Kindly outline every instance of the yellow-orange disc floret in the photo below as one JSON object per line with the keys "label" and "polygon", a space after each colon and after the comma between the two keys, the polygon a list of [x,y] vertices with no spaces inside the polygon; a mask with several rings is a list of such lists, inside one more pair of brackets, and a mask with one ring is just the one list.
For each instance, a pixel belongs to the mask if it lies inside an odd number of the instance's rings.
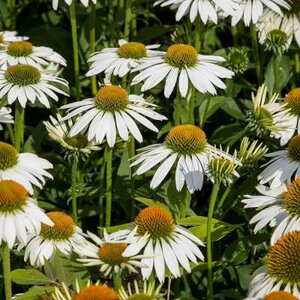
{"label": "yellow-orange disc floret", "polygon": [[101,260],[106,263],[113,266],[118,266],[125,262],[127,262],[129,258],[122,256],[122,254],[125,250],[127,248],[127,244],[125,243],[106,243],[101,246],[98,251],[98,255]]}
{"label": "yellow-orange disc floret", "polygon": [[165,59],[167,63],[175,67],[179,68],[192,67],[196,65],[198,59],[198,55],[197,51],[193,46],[184,44],[177,44],[170,46],[167,50],[167,51]]}
{"label": "yellow-orange disc floret", "polygon": [[122,58],[140,59],[147,56],[147,50],[145,45],[141,43],[135,42],[128,42],[119,47],[118,52],[117,50],[118,55]]}
{"label": "yellow-orange disc floret", "polygon": [[113,289],[108,287],[104,285],[93,285],[82,289],[80,292],[73,296],[72,300],[115,300],[119,299],[117,294]]}
{"label": "yellow-orange disc floret", "polygon": [[18,42],[13,42],[8,45],[7,49],[7,53],[12,56],[17,57],[23,57],[28,56],[33,53],[33,48],[31,43],[26,41],[16,41]]}
{"label": "yellow-orange disc floret", "polygon": [[298,300],[298,298],[289,293],[285,291],[275,291],[271,293],[264,297],[264,300]]}

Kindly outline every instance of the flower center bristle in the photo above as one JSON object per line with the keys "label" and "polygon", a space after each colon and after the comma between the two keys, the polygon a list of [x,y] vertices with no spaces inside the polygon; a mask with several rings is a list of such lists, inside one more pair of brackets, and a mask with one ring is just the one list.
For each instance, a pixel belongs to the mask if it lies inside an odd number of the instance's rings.
{"label": "flower center bristle", "polygon": [[300,216],[300,177],[297,177],[288,187],[286,192],[283,193],[283,197],[284,201],[283,202],[283,206],[290,214],[294,214],[295,215]]}
{"label": "flower center bristle", "polygon": [[108,287],[104,285],[93,285],[82,289],[79,293],[74,295],[72,299],[73,300],[115,300],[119,299],[117,294],[113,289]]}
{"label": "flower center bristle", "polygon": [[294,137],[289,141],[288,148],[288,153],[291,158],[296,161],[300,162],[300,135],[298,135]]}
{"label": "flower center bristle", "polygon": [[10,168],[16,165],[18,161],[18,153],[16,149],[12,146],[9,144],[2,142],[0,142],[0,170],[5,170]]}
{"label": "flower center bristle", "polygon": [[119,47],[118,52],[119,57],[129,59],[129,58],[134,59],[140,59],[147,56],[147,50],[144,44],[136,42],[129,42]]}
{"label": "flower center bristle", "polygon": [[25,205],[27,200],[28,194],[27,190],[21,185],[18,183],[11,180],[0,180],[0,214],[5,213],[10,213],[21,209]]}
{"label": "flower center bristle", "polygon": [[286,95],[285,100],[284,100],[287,105],[287,108],[289,108],[291,113],[298,117],[300,117],[300,88],[295,88]]}
{"label": "flower center bristle", "polygon": [[167,51],[165,59],[167,63],[171,65],[172,66],[179,68],[192,67],[196,65],[198,60],[198,54],[196,49],[192,46],[184,44],[176,44],[171,46],[170,46]]}
{"label": "flower center bristle", "polygon": [[80,133],[73,137],[71,137],[65,136],[64,139],[67,144],[73,147],[78,149],[82,149],[86,147],[89,143],[87,138],[84,134],[80,134]]}
{"label": "flower center bristle", "polygon": [[207,144],[206,136],[203,130],[196,126],[192,125],[180,125],[171,129],[165,139],[165,145],[177,153],[189,155],[202,152],[205,148]]}
{"label": "flower center bristle", "polygon": [[95,105],[101,110],[111,112],[120,111],[125,109],[129,102],[128,94],[126,90],[118,86],[104,86],[102,87],[101,87],[97,94],[95,98]]}
{"label": "flower center bristle", "polygon": [[270,276],[276,279],[276,281],[291,285],[296,284],[300,284],[300,231],[293,231],[295,232],[290,232],[279,239],[272,247],[269,251],[267,257],[267,264]]}
{"label": "flower center bristle", "polygon": [[66,240],[72,237],[75,232],[75,224],[72,218],[66,214],[62,212],[51,212],[47,213],[47,215],[52,221],[54,224],[54,226],[50,226],[45,224],[42,224],[41,233],[40,233],[43,238],[46,239],[58,241],[62,240]]}
{"label": "flower center bristle", "polygon": [[23,57],[28,56],[33,53],[33,48],[31,43],[26,41],[16,41],[18,42],[13,42],[8,45],[7,49],[7,53],[11,56],[18,57]]}
{"label": "flower center bristle", "polygon": [[113,266],[118,266],[122,264],[123,263],[128,261],[128,257],[123,257],[122,254],[125,250],[127,248],[127,244],[125,243],[106,243],[101,246],[98,251],[98,255],[101,260],[106,263]]}
{"label": "flower center bristle", "polygon": [[266,296],[265,295],[264,300],[298,300],[298,298],[297,298],[290,293],[285,291],[276,291],[272,292]]}
{"label": "flower center bristle", "polygon": [[126,299],[129,300],[154,300],[157,299],[149,295],[145,294],[135,294],[130,296]]}
{"label": "flower center bristle", "polygon": [[137,229],[138,235],[142,236],[147,233],[149,233],[151,238],[154,239],[165,238],[169,237],[172,233],[174,229],[175,223],[174,225],[174,220],[170,212],[162,207],[155,206],[151,206],[142,210],[138,215],[135,220],[135,224],[138,228]]}
{"label": "flower center bristle", "polygon": [[16,65],[10,66],[8,67],[4,74],[5,79],[10,83],[21,86],[33,85],[39,83],[41,78],[41,74],[39,70],[36,68],[30,65],[24,65],[18,64],[20,65]]}

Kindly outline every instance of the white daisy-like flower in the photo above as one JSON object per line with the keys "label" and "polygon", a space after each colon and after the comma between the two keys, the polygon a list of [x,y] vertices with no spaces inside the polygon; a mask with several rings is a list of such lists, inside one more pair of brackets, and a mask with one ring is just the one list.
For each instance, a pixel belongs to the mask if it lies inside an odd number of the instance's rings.
{"label": "white daisy-like flower", "polygon": [[208,161],[209,157],[231,159],[231,156],[223,153],[219,150],[207,143],[206,136],[203,130],[193,125],[180,125],[172,128],[166,137],[164,143],[160,144],[156,144],[139,149],[139,154],[135,156],[135,160],[130,166],[138,166],[135,174],[140,175],[159,165],[151,181],[150,186],[153,189],[159,186],[171,170],[174,164],[176,165],[175,180],[177,190],[181,191],[185,183],[191,194],[197,190],[201,190],[204,179],[204,175],[208,173]]}
{"label": "white daisy-like flower", "polygon": [[88,236],[92,239],[94,243],[89,242],[82,246],[76,247],[75,251],[79,253],[83,257],[77,260],[81,262],[86,266],[99,266],[99,270],[105,276],[111,276],[115,273],[121,274],[125,271],[134,273],[138,273],[137,268],[142,268],[141,260],[144,256],[138,255],[131,257],[125,257],[121,255],[126,249],[129,245],[124,241],[118,241],[113,238],[111,238],[106,232],[103,239],[101,239],[94,234],[88,232]]}
{"label": "white daisy-like flower", "polygon": [[56,300],[111,300],[119,300],[117,292],[113,289],[105,285],[101,284],[97,282],[93,285],[89,280],[85,287],[80,287],[77,279],[76,278],[75,287],[75,291],[71,290],[65,283],[62,283],[62,288],[55,288],[55,294],[51,296]]}
{"label": "white daisy-like flower", "polygon": [[277,188],[270,188],[266,186],[257,186],[256,188],[260,194],[255,196],[246,195],[242,202],[246,204],[244,208],[255,208],[260,211],[250,220],[250,224],[256,223],[254,231],[256,233],[268,224],[271,227],[276,227],[271,238],[271,244],[273,244],[283,235],[291,231],[300,230],[300,213],[299,204],[300,184],[300,177],[297,177],[292,183],[287,186],[284,184]]}
{"label": "white daisy-like flower", "polygon": [[[59,0],[52,0],[52,5],[54,10],[57,10],[58,8]],[[89,4],[89,0],[80,0],[81,3],[86,7],[88,7],[90,3]],[[64,1],[67,5],[71,5],[72,1],[73,0],[64,0]],[[96,4],[97,0],[92,0],[90,1],[94,4]],[[78,0],[74,0],[76,1]]]}
{"label": "white daisy-like flower", "polygon": [[149,90],[164,80],[165,80],[164,94],[166,98],[169,98],[177,83],[182,97],[186,97],[191,86],[194,86],[199,92],[204,93],[216,94],[216,87],[223,89],[227,88],[221,79],[226,78],[231,78],[234,74],[233,72],[217,64],[226,60],[223,57],[210,55],[200,55],[193,46],[184,44],[176,44],[169,47],[167,51],[158,56],[145,58],[143,63],[134,70],[141,72],[133,78],[132,85],[142,82],[144,82],[141,89],[143,91]]}
{"label": "white daisy-like flower", "polygon": [[261,135],[265,133],[269,134],[276,139],[280,139],[282,145],[287,142],[285,137],[294,131],[294,127],[291,122],[287,116],[287,111],[285,107],[277,102],[279,95],[274,93],[270,99],[267,98],[267,93],[268,91],[266,85],[259,86],[256,96],[253,92],[252,95],[253,110],[249,114],[247,119],[248,123],[247,127],[252,131],[254,131],[257,135]]}
{"label": "white daisy-like flower", "polygon": [[31,265],[34,266],[39,267],[43,266],[45,262],[53,257],[58,249],[63,255],[70,256],[76,246],[86,244],[87,242],[84,237],[81,229],[76,225],[71,217],[62,212],[49,212],[47,214],[48,218],[54,223],[53,227],[43,223],[39,234],[33,237],[27,245],[25,250],[24,261],[29,260]]}
{"label": "white daisy-like flower", "polygon": [[[0,123],[3,123],[10,124],[14,123],[13,116],[11,114],[11,110],[10,108],[2,107],[0,109]],[[0,130],[4,129],[3,128],[1,124],[0,125]]]}
{"label": "white daisy-like flower", "polygon": [[279,15],[270,10],[266,10],[261,17],[257,25],[257,28],[259,36],[259,40],[260,44],[265,45],[266,49],[272,51],[277,55],[281,55],[288,50],[291,44],[293,37],[293,23],[288,20],[287,18],[283,18]]}
{"label": "white daisy-like flower", "polygon": [[86,75],[91,76],[104,72],[109,79],[112,75],[122,77],[126,75],[133,69],[140,65],[144,58],[149,57],[157,56],[161,51],[154,50],[161,46],[156,44],[147,46],[141,43],[137,42],[128,42],[122,39],[118,42],[120,47],[116,48],[106,48],[98,52],[93,53],[88,60],[91,64],[89,71]]}
{"label": "white daisy-like flower", "polygon": [[139,299],[164,300],[164,294],[160,292],[162,285],[162,284],[156,287],[155,281],[148,282],[146,281],[143,282],[143,286],[141,287],[136,280],[135,280],[132,285],[129,282],[126,290],[124,286],[120,287],[122,288],[118,291],[119,296],[119,300],[128,300]]}
{"label": "white daisy-like flower", "polygon": [[142,275],[144,279],[148,279],[154,271],[160,282],[164,282],[166,276],[169,272],[176,278],[181,277],[180,265],[187,272],[191,272],[190,261],[196,263],[198,259],[203,260],[204,258],[198,246],[205,246],[200,240],[183,227],[176,225],[174,220],[170,212],[164,208],[156,206],[151,206],[142,210],[136,218],[134,222],[135,227],[133,231],[128,231],[128,235],[127,240],[129,244],[123,254],[124,258],[142,254],[146,257],[140,262],[148,267],[141,269]]}
{"label": "white daisy-like flower", "polygon": [[243,300],[299,300],[299,298],[294,296],[294,295],[288,292],[284,291],[274,291],[263,297],[248,297]]}
{"label": "white daisy-like flower", "polygon": [[71,129],[74,124],[73,120],[71,119],[64,121],[60,114],[56,114],[56,118],[50,116],[50,121],[44,122],[47,131],[51,139],[57,142],[64,148],[72,152],[80,152],[85,154],[89,154],[93,151],[97,151],[101,149],[96,143],[92,141],[88,141],[87,137],[80,133],[75,136],[71,137],[69,134]]}
{"label": "white daisy-like flower", "polygon": [[12,42],[20,41],[24,40],[28,40],[28,37],[24,36],[17,36],[17,32],[15,31],[0,31],[0,48]]}
{"label": "white daisy-like flower", "polygon": [[278,151],[266,154],[266,157],[270,157],[271,159],[268,163],[264,164],[265,169],[259,174],[258,178],[261,184],[269,183],[271,188],[275,188],[280,186],[284,183],[290,184],[293,179],[300,176],[300,135],[297,135],[290,140],[288,144],[288,148],[283,150]]}
{"label": "white daisy-like flower", "polygon": [[154,5],[169,6],[173,9],[177,10],[176,15],[176,21],[179,21],[184,15],[189,15],[190,21],[193,22],[195,21],[197,16],[199,16],[202,22],[205,24],[209,21],[211,21],[216,24],[218,23],[218,18],[220,13],[227,15],[234,15],[235,11],[238,7],[238,4],[233,0],[157,0]]}
{"label": "white daisy-like flower", "polygon": [[53,166],[48,160],[40,158],[35,154],[29,153],[21,153],[19,154],[15,148],[9,144],[0,141],[0,180],[12,180],[17,182],[23,186],[28,190],[30,194],[33,194],[33,186],[38,186],[36,187],[42,188],[45,183],[45,178],[52,178],[52,175],[46,170],[53,168]]}
{"label": "white daisy-like flower", "polygon": [[232,18],[232,25],[236,25],[241,19],[247,27],[251,23],[256,24],[261,16],[266,9],[269,9],[275,12],[276,14],[283,15],[282,9],[290,10],[290,2],[285,0],[235,0],[239,5],[234,14]]}
{"label": "white daisy-like flower", "polygon": [[58,101],[58,97],[56,93],[68,96],[67,92],[68,88],[68,82],[61,78],[55,76],[47,75],[40,71],[35,66],[19,64],[17,65],[10,66],[5,70],[0,70],[0,98],[6,97],[9,104],[19,101],[20,104],[24,109],[28,101],[34,104],[37,99],[42,104],[48,108],[50,108],[50,104],[48,98]]}
{"label": "white daisy-like flower", "polygon": [[28,191],[23,186],[16,182],[11,180],[0,180],[0,246],[3,242],[7,243],[10,249],[13,247],[16,242],[24,244],[28,243],[28,236],[38,234],[41,229],[41,223],[49,224],[47,225],[52,227],[53,223],[39,207],[36,200],[29,196]]}
{"label": "white daisy-like flower", "polygon": [[300,286],[300,274],[299,270],[300,252],[300,231],[293,231],[283,236],[272,246],[267,255],[266,265],[258,269],[254,274],[250,284],[248,297],[258,297],[256,298],[264,297],[274,291],[283,290],[293,294],[294,296],[299,298],[300,294],[299,290]]}
{"label": "white daisy-like flower", "polygon": [[5,70],[8,67],[12,65],[22,64],[27,65],[31,65],[42,70],[42,67],[48,66],[51,62],[59,65],[66,66],[66,62],[64,58],[52,49],[48,47],[41,47],[33,46],[31,42],[25,41],[17,41],[11,43],[4,48],[6,49],[0,50],[0,68]]}
{"label": "white daisy-like flower", "polygon": [[110,147],[113,147],[116,141],[117,132],[123,141],[127,141],[129,137],[129,131],[138,142],[142,142],[143,138],[136,122],[137,121],[152,131],[158,132],[158,129],[149,119],[162,121],[168,119],[155,111],[150,107],[156,107],[156,105],[146,102],[142,96],[131,94],[129,96],[126,90],[118,86],[108,85],[101,86],[95,98],[91,98],[62,106],[61,109],[68,109],[68,115],[63,119],[68,119],[82,113],[84,114],[75,122],[68,136],[73,137],[80,133],[87,131],[88,140],[96,139],[96,142],[101,143],[105,137]]}

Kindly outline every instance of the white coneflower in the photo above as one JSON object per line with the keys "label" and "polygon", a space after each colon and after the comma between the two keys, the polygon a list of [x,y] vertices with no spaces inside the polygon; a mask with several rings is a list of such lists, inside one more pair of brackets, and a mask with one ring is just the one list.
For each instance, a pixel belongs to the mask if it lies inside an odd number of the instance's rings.
{"label": "white coneflower", "polygon": [[210,55],[200,55],[193,46],[184,44],[176,44],[169,47],[166,52],[152,58],[151,57],[145,58],[141,66],[136,68],[135,71],[140,71],[140,73],[134,77],[132,83],[133,85],[143,81],[144,83],[141,90],[144,91],[149,90],[164,80],[165,80],[164,94],[166,98],[169,98],[174,89],[177,84],[182,97],[186,97],[191,86],[194,86],[199,92],[204,93],[216,94],[216,87],[223,89],[227,88],[221,79],[230,78],[235,74],[226,68],[218,65],[218,63],[226,61],[223,57]]}
{"label": "white coneflower", "polygon": [[62,212],[49,212],[47,214],[48,218],[54,223],[53,227],[46,224],[42,224],[41,230],[39,234],[33,237],[26,247],[24,259],[25,261],[29,260],[31,265],[39,267],[43,266],[45,262],[53,257],[57,250],[58,250],[63,254],[67,256],[71,255],[74,247],[82,245],[86,243],[86,241],[84,237],[81,229],[76,225],[71,217]]}
{"label": "white coneflower", "polygon": [[202,22],[205,24],[209,21],[211,21],[216,24],[218,23],[218,18],[220,13],[227,15],[234,15],[235,11],[238,7],[237,3],[233,0],[157,0],[154,5],[169,6],[173,9],[177,9],[176,17],[176,21],[179,21],[184,15],[189,15],[191,23],[195,21],[197,16],[199,16]]}
{"label": "white coneflower", "polygon": [[[59,0],[52,0],[52,5],[54,10],[57,10],[59,2]],[[81,3],[86,7],[88,7],[89,3],[89,0],[80,0]],[[68,5],[70,5],[72,2],[72,0],[64,0],[64,2]],[[91,0],[91,3],[92,1],[95,5],[97,1],[98,0]],[[74,0],[76,1],[78,0]]]}
{"label": "white coneflower", "polygon": [[275,12],[275,13],[283,16],[282,9],[290,10],[290,2],[283,0],[235,0],[240,5],[236,10],[234,15],[232,19],[232,25],[236,25],[241,19],[247,27],[251,23],[256,24],[263,13],[267,8]]}
{"label": "white coneflower", "polygon": [[268,224],[272,227],[276,227],[272,235],[271,244],[273,244],[283,235],[291,231],[298,230],[300,231],[300,211],[299,206],[300,184],[300,177],[297,177],[292,183],[287,186],[284,184],[276,189],[272,189],[266,186],[261,186],[255,187],[261,195],[254,196],[246,195],[244,200],[241,201],[246,204],[244,208],[255,208],[260,211],[250,220],[250,224],[256,223],[254,231],[255,233],[264,227]]}
{"label": "white coneflower", "polygon": [[70,137],[76,136],[78,133],[87,132],[88,140],[96,139],[96,142],[101,143],[105,137],[110,147],[113,147],[118,133],[121,139],[127,141],[129,137],[129,131],[138,142],[142,142],[143,138],[137,125],[136,121],[153,131],[158,132],[158,130],[149,119],[162,121],[167,119],[164,116],[154,111],[151,107],[157,106],[147,102],[142,96],[132,94],[128,95],[127,91],[119,86],[109,85],[102,85],[95,97],[62,106],[61,109],[67,109],[69,114],[63,119],[68,119],[79,114],[84,113],[73,126],[69,134]]}
{"label": "white coneflower", "polygon": [[101,149],[96,143],[92,141],[88,141],[87,137],[80,133],[75,136],[70,137],[70,131],[75,122],[71,119],[64,121],[60,114],[56,114],[56,119],[50,115],[50,121],[44,122],[47,131],[51,139],[57,142],[64,148],[71,152],[76,152],[80,153],[89,154],[93,151],[97,151]]}
{"label": "white coneflower", "polygon": [[41,229],[41,222],[52,226],[53,224],[51,220],[46,215],[38,206],[36,200],[29,196],[28,191],[23,186],[16,182],[11,180],[0,180],[0,245],[5,241],[11,249],[17,241],[25,245],[28,241],[28,236],[38,234]]}
{"label": "white coneflower", "polygon": [[164,143],[160,144],[156,144],[139,149],[140,153],[136,155],[135,160],[130,166],[135,166],[139,165],[135,173],[135,174],[139,175],[144,173],[158,165],[159,165],[150,183],[151,188],[155,188],[158,187],[168,174],[175,163],[176,166],[175,179],[177,191],[181,191],[185,183],[186,183],[188,190],[192,193],[197,190],[201,190],[205,174],[207,174],[208,159],[210,156],[216,158],[221,157],[231,159],[231,155],[224,155],[217,149],[207,143],[206,136],[203,130],[196,126],[187,124],[185,125],[180,125],[172,128],[166,137]]}
{"label": "white coneflower", "polygon": [[267,93],[268,91],[266,85],[263,85],[259,87],[256,95],[252,94],[253,110],[249,115],[247,119],[248,123],[247,127],[258,135],[262,135],[263,133],[270,132],[271,136],[277,139],[281,139],[281,143],[286,140],[283,138],[287,133],[295,131],[290,121],[287,117],[287,112],[285,107],[277,102],[279,95],[274,93],[271,98],[267,100]]}
{"label": "white coneflower", "polygon": [[167,273],[169,272],[176,278],[181,277],[180,265],[187,272],[191,272],[190,261],[196,263],[198,259],[203,260],[204,258],[198,246],[204,246],[200,240],[183,227],[176,225],[174,220],[170,212],[164,208],[156,206],[151,206],[142,210],[136,218],[134,222],[135,228],[128,235],[127,240],[129,245],[123,254],[124,258],[142,254],[146,257],[140,262],[148,268],[142,268],[141,271],[144,279],[148,279],[154,271],[160,282],[164,282]]}
{"label": "white coneflower", "polygon": [[86,75],[89,76],[95,75],[104,72],[109,79],[112,75],[122,77],[126,75],[133,69],[139,66],[143,59],[147,57],[152,57],[160,53],[160,52],[156,50],[160,45],[155,45],[157,44],[147,46],[141,43],[137,42],[128,42],[122,39],[123,40],[119,40],[119,48],[106,48],[98,52],[93,53],[88,60],[91,64],[89,71]]}
{"label": "white coneflower", "polygon": [[257,27],[259,34],[259,40],[260,44],[265,45],[266,49],[273,52],[276,55],[281,55],[288,50],[292,41],[293,37],[293,23],[288,21],[288,19],[284,18],[277,14],[274,14],[271,10],[266,10],[258,22]]}
{"label": "white coneflower", "polygon": [[284,290],[291,293],[296,297],[300,297],[300,291],[299,293],[300,283],[300,231],[293,231],[280,238],[271,248],[268,253],[267,258],[266,265],[258,269],[254,274],[249,287],[249,297],[263,297],[273,291]]}
{"label": "white coneflower", "polygon": [[92,239],[95,244],[89,242],[81,246],[76,247],[75,251],[79,253],[83,258],[77,260],[81,262],[86,266],[99,266],[99,270],[105,276],[111,276],[115,273],[121,274],[125,271],[133,272],[134,273],[138,273],[137,268],[142,268],[141,260],[143,256],[124,257],[122,254],[128,246],[126,242],[113,240],[112,241],[106,233],[105,238],[101,239],[92,233],[88,232],[88,236]]}
{"label": "white coneflower", "polygon": [[67,81],[61,78],[49,75],[43,73],[33,66],[20,64],[18,65],[9,66],[6,70],[0,70],[0,99],[7,95],[7,100],[9,104],[11,104],[18,100],[20,104],[24,109],[28,101],[34,104],[37,99],[42,104],[48,108],[50,108],[50,104],[48,98],[58,101],[58,97],[55,93],[61,94],[67,96],[66,90],[68,90],[68,85]]}
{"label": "white coneflower", "polygon": [[278,187],[284,183],[291,183],[292,180],[300,175],[300,135],[297,135],[290,140],[288,144],[288,148],[283,150],[278,151],[266,154],[266,157],[270,157],[272,159],[262,167],[266,167],[265,168],[258,177],[261,184],[269,183],[271,188],[275,188]]}
{"label": "white coneflower", "polygon": [[288,292],[284,291],[274,291],[265,296],[261,297],[248,297],[243,300],[299,300],[299,298],[294,296],[294,295]]}
{"label": "white coneflower", "polygon": [[4,48],[6,49],[0,50],[0,69],[6,69],[10,66],[19,64],[30,65],[40,69],[49,65],[50,62],[64,66],[66,66],[66,62],[64,58],[52,49],[48,47],[39,47],[33,46],[31,42],[25,41],[17,41],[11,43]]}
{"label": "white coneflower", "polygon": [[[10,124],[14,123],[13,116],[11,114],[11,110],[10,108],[2,107],[0,109],[0,123],[3,123]],[[1,124],[0,125],[0,130],[4,129],[3,128]]]}
{"label": "white coneflower", "polygon": [[45,178],[52,178],[51,174],[46,171],[54,167],[48,160],[40,158],[35,154],[29,153],[21,153],[19,154],[15,148],[9,144],[0,141],[0,179],[5,180],[12,180],[17,182],[24,186],[32,195],[33,191],[33,186],[36,186],[40,188],[45,184]]}
{"label": "white coneflower", "polygon": [[119,299],[120,300],[132,300],[136,299],[151,300],[164,300],[164,294],[160,292],[162,285],[157,286],[156,288],[155,281],[148,282],[146,281],[143,282],[143,287],[139,286],[138,282],[135,280],[132,286],[129,282],[126,290],[124,286],[120,287],[122,288],[118,291]]}
{"label": "white coneflower", "polygon": [[235,179],[239,178],[240,176],[236,169],[241,166],[242,166],[241,162],[237,158],[237,152],[234,153],[230,160],[224,157],[230,157],[230,154],[228,152],[229,148],[225,153],[222,149],[215,148],[214,153],[219,153],[219,157],[215,158],[215,154],[210,154],[208,166],[208,177],[213,183],[218,182],[222,183],[224,185],[228,185],[233,183]]}
{"label": "white coneflower", "polygon": [[28,37],[24,36],[17,36],[17,32],[15,31],[0,31],[0,48],[12,42],[20,41],[24,40],[28,40]]}
{"label": "white coneflower", "polygon": [[85,287],[80,287],[77,279],[75,283],[75,291],[70,290],[64,282],[62,285],[62,289],[57,287],[53,296],[54,300],[119,300],[117,292],[113,289],[105,285],[97,283],[93,284],[92,285],[89,281]]}

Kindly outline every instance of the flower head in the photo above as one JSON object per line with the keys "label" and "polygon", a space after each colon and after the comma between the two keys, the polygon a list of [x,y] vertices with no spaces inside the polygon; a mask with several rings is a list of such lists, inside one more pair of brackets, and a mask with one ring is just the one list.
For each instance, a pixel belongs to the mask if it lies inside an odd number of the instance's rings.
{"label": "flower head", "polygon": [[36,155],[31,153],[23,153],[19,154],[15,148],[9,144],[0,141],[0,179],[7,180],[13,180],[19,183],[25,187],[31,195],[33,192],[33,186],[36,186],[40,188],[46,183],[44,177],[52,178],[51,174],[46,171],[52,168],[52,164],[45,159],[40,158]]}
{"label": "flower head", "polygon": [[[52,0],[52,5],[54,10],[57,10],[58,8],[59,0]],[[89,4],[89,0],[80,0],[80,1],[86,8]],[[64,0],[64,2],[68,5],[70,5],[72,2],[72,0]],[[96,4],[97,0],[90,0],[95,4]]]}
{"label": "flower head", "polygon": [[15,242],[26,244],[28,240],[28,236],[38,234],[41,229],[41,222],[48,224],[47,226],[53,225],[52,221],[50,220],[38,206],[36,200],[29,196],[28,191],[20,184],[11,180],[0,180],[0,229],[1,233],[0,238],[0,245],[5,241],[11,249],[14,246]]}
{"label": "flower head", "polygon": [[178,83],[180,93],[182,97],[186,97],[191,86],[194,86],[199,92],[204,93],[216,94],[216,87],[223,89],[227,88],[221,79],[226,78],[230,78],[235,74],[231,71],[217,64],[226,60],[219,56],[214,56],[200,55],[193,46],[185,44],[176,44],[170,46],[166,52],[161,52],[160,56],[145,58],[140,66],[135,69],[135,71],[141,71],[138,75],[134,77],[132,84],[134,85],[143,81],[142,91],[149,90],[164,80],[165,80],[164,94],[166,98],[169,98],[175,87]]}
{"label": "flower head", "polygon": [[226,64],[230,70],[231,70],[236,74],[242,74],[248,69],[249,61],[248,55],[246,51],[247,50],[245,50],[241,48],[231,48],[226,58]]}
{"label": "flower head", "polygon": [[47,131],[51,139],[57,142],[67,151],[71,153],[84,154],[89,154],[93,151],[97,151],[100,150],[100,147],[96,146],[96,143],[92,141],[88,141],[87,137],[84,134],[80,133],[70,138],[70,131],[74,124],[71,118],[67,121],[64,121],[60,114],[57,114],[56,119],[50,115],[50,121],[44,122]]}
{"label": "flower head", "polygon": [[87,132],[88,141],[95,140],[100,144],[106,135],[107,143],[111,148],[115,145],[117,134],[118,133],[122,140],[128,141],[129,135],[129,131],[139,142],[143,142],[143,138],[135,121],[137,121],[151,130],[156,132],[159,130],[147,119],[157,120],[161,121],[167,119],[162,115],[154,111],[149,106],[156,107],[153,104],[146,102],[142,96],[131,94],[129,95],[126,90],[118,86],[110,85],[105,85],[100,87],[96,97],[65,105],[60,109],[68,109],[68,115],[63,119],[65,120],[81,113],[84,114],[75,122],[68,136],[73,137],[80,133]]}
{"label": "flower head", "polygon": [[253,276],[253,278],[250,284],[249,295],[251,297],[263,297],[274,291],[278,291],[282,289],[293,294],[294,296],[299,297],[300,277],[300,231],[293,231],[280,238],[271,248],[268,253],[267,258],[266,265],[258,270]]}
{"label": "flower head", "polygon": [[90,76],[104,72],[109,79],[112,75],[122,77],[126,75],[133,69],[139,66],[143,59],[147,57],[153,57],[159,54],[160,52],[156,50],[160,45],[151,45],[147,46],[141,43],[137,42],[128,42],[124,40],[119,40],[119,48],[106,48],[98,52],[93,53],[88,60],[91,64],[90,69],[87,74],[87,76]]}
{"label": "flower head", "polygon": [[154,175],[150,185],[152,189],[158,187],[170,171],[174,164],[176,164],[175,180],[177,190],[180,191],[186,183],[189,190],[192,194],[196,190],[201,190],[203,184],[204,176],[207,172],[208,161],[209,157],[214,158],[225,158],[231,160],[231,155],[222,152],[208,144],[204,131],[196,126],[187,124],[173,127],[167,135],[163,144],[157,144],[140,149],[141,152],[134,158],[135,161],[130,165],[133,166],[139,165],[135,173],[138,175],[143,174],[157,165],[160,165]]}
{"label": "flower head", "polygon": [[141,251],[145,257],[141,261],[147,268],[142,267],[141,271],[144,279],[148,279],[153,272],[155,272],[160,282],[164,281],[166,274],[166,267],[172,275],[176,278],[181,276],[180,265],[188,272],[191,272],[190,261],[195,262],[199,259],[203,260],[203,256],[197,245],[204,246],[200,240],[185,229],[175,224],[175,222],[170,212],[164,208],[156,206],[151,206],[142,210],[136,218],[134,223],[136,228],[128,234],[127,240],[129,244],[123,254],[124,258],[139,254]]}
{"label": "flower head", "polygon": [[8,44],[12,42],[20,41],[24,40],[28,40],[28,37],[24,36],[17,36],[17,32],[15,31],[0,31],[0,49]]}
{"label": "flower head", "polygon": [[[10,124],[14,123],[13,118],[13,116],[11,114],[11,110],[10,108],[2,107],[0,109],[0,123],[5,123]],[[1,124],[0,125],[0,130],[4,129],[3,128]]]}
{"label": "flower head", "polygon": [[9,104],[11,104],[17,100],[24,109],[28,101],[34,104],[37,99],[42,104],[48,108],[50,108],[50,104],[48,98],[58,101],[58,96],[54,93],[56,93],[68,96],[67,92],[68,86],[67,81],[61,78],[49,75],[47,75],[39,70],[34,66],[21,64],[10,66],[5,70],[0,70],[0,97],[2,98],[6,96]]}
{"label": "flower head", "polygon": [[33,44],[27,41],[16,41],[9,44],[2,50],[0,50],[0,69],[7,69],[10,65],[25,64],[31,65],[41,70],[42,70],[42,67],[48,66],[51,62],[59,65],[66,66],[66,62],[64,58],[52,49],[48,47],[39,47],[33,46]]}
{"label": "flower head", "polygon": [[300,299],[296,297],[292,294],[286,291],[275,291],[270,293],[264,297],[248,297],[244,299],[246,300],[296,300]]}
{"label": "flower head", "polygon": [[39,267],[44,265],[45,261],[53,257],[57,249],[64,255],[68,256],[73,252],[74,247],[79,246],[86,243],[85,239],[80,228],[76,226],[72,218],[64,213],[60,212],[50,212],[46,214],[54,224],[54,226],[50,226],[46,224],[42,224],[42,227],[39,235],[33,237],[26,247],[25,252],[24,260],[26,261],[29,259],[31,265]]}

